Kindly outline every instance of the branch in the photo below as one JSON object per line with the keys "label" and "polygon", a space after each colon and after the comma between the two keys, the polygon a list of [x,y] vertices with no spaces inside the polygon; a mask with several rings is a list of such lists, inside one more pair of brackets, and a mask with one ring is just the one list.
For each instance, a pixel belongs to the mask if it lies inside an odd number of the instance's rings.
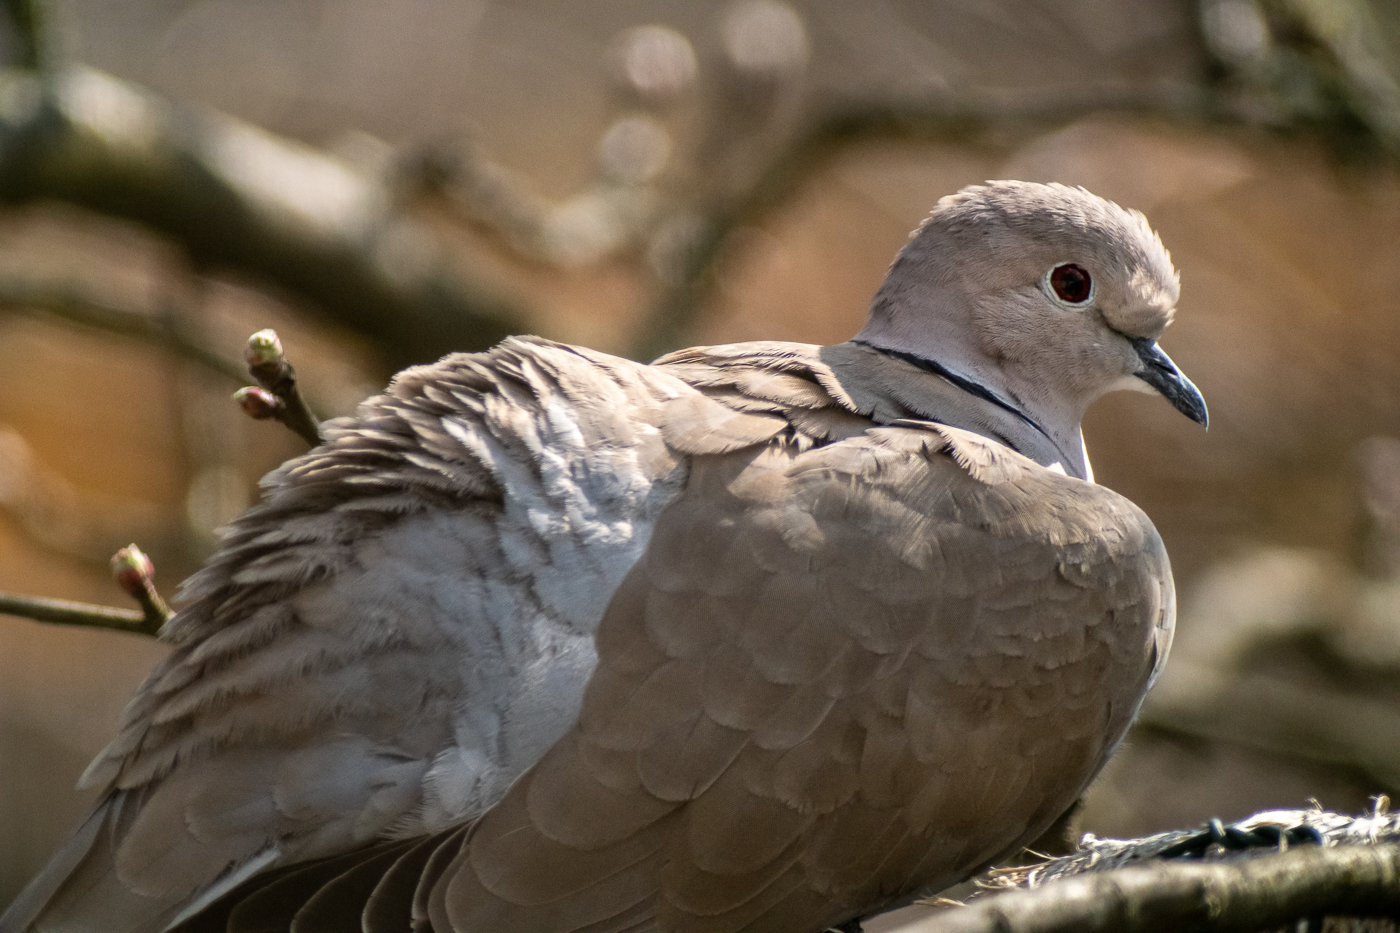
{"label": "branch", "polygon": [[[1180,743],[1216,743],[1350,773],[1359,784],[1400,796],[1400,781],[1388,745],[1366,739],[1367,729],[1376,729],[1378,720],[1393,725],[1396,711],[1387,701],[1339,695],[1337,691],[1314,690],[1294,684],[1288,693],[1274,689],[1250,695],[1246,689],[1230,695],[1227,700],[1241,704],[1236,706],[1214,697],[1215,716],[1183,706],[1160,703],[1143,712],[1133,729],[1140,738],[1150,737]],[[1307,704],[1314,703],[1308,719],[1298,714],[1307,712]],[[1286,701],[1272,707],[1269,703],[1279,697]],[[1212,697],[1203,687],[1202,699]]]}
{"label": "branch", "polygon": [[642,335],[633,356],[648,360],[678,345],[698,313],[706,305],[719,278],[718,264],[724,243],[734,230],[750,225],[790,199],[796,190],[851,146],[868,141],[950,141],[971,144],[1027,138],[1100,112],[1167,117],[1187,123],[1238,121],[1224,102],[1206,88],[1185,85],[1158,89],[1112,87],[1065,91],[996,94],[961,92],[955,97],[898,102],[852,102],[832,107],[809,123],[808,128],[780,151],[760,177],[730,204],[712,204],[699,212],[708,219],[687,256],[676,284],[662,299],[649,331]]}
{"label": "branch", "polygon": [[1320,809],[1266,811],[1230,825],[1212,819],[1203,829],[1167,831],[1137,840],[1102,839],[1086,833],[1076,853],[1035,864],[995,870],[980,885],[985,888],[1030,888],[977,899],[969,906],[938,914],[911,929],[911,933],[1042,933],[1163,930],[1242,931],[1250,933],[1311,917],[1393,916],[1400,911],[1400,814],[1390,812],[1388,798],[1379,796],[1371,813],[1353,817]]}
{"label": "branch", "polygon": [[155,635],[143,612],[71,601],[24,596],[0,592],[0,614],[7,614],[46,623],[93,628],[103,628],[138,634]]}
{"label": "branch", "polygon": [[487,347],[512,331],[519,314],[504,302],[467,283],[428,228],[392,210],[385,187],[333,159],[225,116],[178,107],[94,70],[78,70],[44,81],[32,75],[12,72],[6,78],[0,114],[0,201],[15,204],[53,198],[143,223],[177,240],[196,264],[240,270],[300,296],[323,316],[371,337],[392,366],[434,359],[449,350]]}
{"label": "branch", "polygon": [[313,447],[322,442],[318,421],[301,394],[294,368],[286,359],[278,336],[273,329],[265,329],[250,336],[245,354],[249,372],[262,388],[247,387],[233,395],[245,412],[255,419],[275,418]]}
{"label": "branch", "polygon": [[173,354],[240,382],[246,378],[246,372],[237,364],[207,347],[181,327],[177,316],[154,314],[148,311],[118,305],[66,287],[56,287],[0,278],[0,310],[36,316],[35,312],[113,334],[135,337],[154,344]]}
{"label": "branch", "polygon": [[1146,933],[1150,931],[1209,931],[1213,933],[1255,933],[1316,916],[1395,916],[1400,910],[1400,847],[1389,845],[1302,849],[1240,861],[1211,863],[1162,863],[1064,879],[1036,889],[1003,893],[966,907],[945,911],[908,928],[908,933]]}
{"label": "branch", "polygon": [[107,629],[155,637],[173,613],[154,587],[154,568],[150,559],[133,544],[119,550],[111,559],[111,570],[118,584],[143,607],[140,611],[119,609],[100,605],[19,595],[0,592],[0,614],[8,614],[46,623],[82,627]]}
{"label": "branch", "polygon": [[[705,306],[718,279],[718,261],[729,234],[769,213],[847,148],[866,141],[930,141],[1006,145],[1100,113],[1162,118],[1186,125],[1258,125],[1261,117],[1251,101],[1202,83],[1153,87],[1131,86],[1004,92],[960,91],[954,96],[903,101],[854,101],[831,106],[777,154],[760,177],[731,203],[712,204],[698,211],[706,220],[702,234],[694,243],[673,288],[662,298],[650,331],[642,335],[633,356],[648,360],[678,345],[699,310]],[[1272,127],[1312,133],[1325,141],[1335,139],[1340,127],[1350,127],[1348,113],[1335,113],[1329,122],[1281,109]],[[1370,129],[1380,138],[1399,117]]]}
{"label": "branch", "polygon": [[645,185],[609,180],[597,181],[586,190],[557,204],[533,192],[525,178],[490,160],[470,146],[454,148],[439,144],[415,154],[397,168],[397,187],[407,195],[430,194],[438,196],[462,218],[493,237],[518,256],[557,269],[575,269],[623,254],[642,241],[662,214],[662,200],[658,192]]}
{"label": "branch", "polygon": [[113,557],[110,566],[117,583],[142,606],[142,617],[149,634],[156,634],[172,616],[173,612],[158,593],[154,585],[154,567],[151,561],[134,543],[119,550]]}
{"label": "branch", "polygon": [[[1308,622],[1307,627],[1284,634],[1241,631],[1231,645],[1237,650],[1231,656],[1220,652],[1208,661],[1191,656],[1175,658],[1168,674],[1147,699],[1137,729],[1155,729],[1165,735],[1258,750],[1272,756],[1351,770],[1362,784],[1400,796],[1400,760],[1392,741],[1377,741],[1377,735],[1400,735],[1400,711],[1390,697],[1359,680],[1318,675],[1366,665],[1360,656],[1343,655],[1323,629]],[[1249,658],[1248,662],[1232,663],[1228,657]]]}
{"label": "branch", "polygon": [[15,51],[15,65],[21,69],[37,70],[45,66],[47,61],[43,29],[45,17],[40,0],[4,0],[4,12],[9,24]]}

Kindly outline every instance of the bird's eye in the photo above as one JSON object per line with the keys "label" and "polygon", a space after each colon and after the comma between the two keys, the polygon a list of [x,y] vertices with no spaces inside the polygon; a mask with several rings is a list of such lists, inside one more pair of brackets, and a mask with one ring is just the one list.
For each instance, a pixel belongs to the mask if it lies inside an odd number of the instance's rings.
{"label": "bird's eye", "polygon": [[1063,301],[1073,304],[1081,304],[1091,296],[1091,277],[1087,270],[1078,265],[1066,263],[1054,267],[1049,276],[1049,282],[1056,295]]}

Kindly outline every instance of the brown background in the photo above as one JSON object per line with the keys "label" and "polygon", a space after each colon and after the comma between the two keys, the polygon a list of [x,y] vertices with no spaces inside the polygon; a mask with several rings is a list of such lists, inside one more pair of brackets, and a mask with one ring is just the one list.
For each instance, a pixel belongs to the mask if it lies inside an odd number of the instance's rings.
{"label": "brown background", "polygon": [[[1156,521],[1172,555],[1182,599],[1179,676],[1091,797],[1083,827],[1103,834],[1138,833],[1308,801],[1351,810],[1400,783],[1400,737],[1388,633],[1400,624],[1377,489],[1400,481],[1363,441],[1400,435],[1400,178],[1384,137],[1385,68],[1359,110],[1382,129],[1367,143],[1260,92],[1221,120],[1091,109],[1039,129],[854,143],[724,240],[716,282],[685,329],[685,344],[766,338],[835,343],[854,333],[891,257],[934,200],[966,184],[1001,176],[1078,184],[1148,214],[1182,272],[1179,316],[1162,343],[1209,399],[1212,429],[1204,434],[1159,400],[1124,394],[1101,401],[1085,425],[1098,479],[1137,501]],[[466,138],[532,194],[559,204],[595,183],[597,142],[623,109],[606,68],[613,37],[632,25],[664,23],[690,38],[699,62],[695,101],[719,83],[724,2],[529,0],[143,0],[121,4],[68,0],[51,5],[47,32],[59,61],[89,65],[168,98],[216,109],[352,161]],[[246,420],[226,398],[237,385],[147,344],[12,307],[0,311],[0,590],[123,604],[105,569],[106,555],[133,538],[153,553],[167,595],[213,543],[209,531],[253,500],[256,478],[301,447],[285,430]],[[1201,28],[1218,4],[1149,0],[935,4],[903,0],[812,0],[794,4],[809,47],[788,129],[832,101],[910,102],[1030,93],[1071,98],[1086,88],[1205,88],[1273,81],[1262,64],[1230,60]],[[0,210],[0,279],[76,283],[136,307],[175,308],[194,322],[204,343],[235,361],[248,332],[275,325],[322,408],[343,414],[387,377],[372,341],[310,312],[300,299],[232,268],[191,270],[176,243],[139,225],[46,200]],[[85,797],[68,791],[163,648],[141,637],[57,628],[0,617],[0,905],[10,899],[85,808]],[[523,308],[517,327],[615,352],[634,352],[662,290],[640,246],[570,269],[527,258],[430,198],[410,205],[476,276]],[[666,114],[677,155],[667,185],[698,202],[715,181],[695,154],[700,123],[683,102]],[[1280,725],[1278,703],[1249,700],[1260,677],[1300,702]],[[1359,5],[1376,50],[1393,48],[1381,5]],[[1282,56],[1289,36],[1276,28],[1267,47]]]}

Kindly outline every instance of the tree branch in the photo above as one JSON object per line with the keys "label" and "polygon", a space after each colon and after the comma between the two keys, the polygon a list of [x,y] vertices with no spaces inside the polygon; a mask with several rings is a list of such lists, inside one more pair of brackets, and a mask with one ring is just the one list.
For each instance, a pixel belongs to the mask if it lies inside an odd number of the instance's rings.
{"label": "tree branch", "polygon": [[159,626],[152,626],[144,612],[62,600],[23,596],[0,592],[0,613],[21,617],[45,623],[93,628],[101,628],[143,635],[154,636]]}
{"label": "tree branch", "polygon": [[1301,849],[1233,862],[1199,863],[1165,862],[1058,880],[1039,888],[1002,893],[964,907],[945,911],[908,928],[908,933],[1146,933],[1150,931],[1208,931],[1212,933],[1256,933],[1311,917],[1393,917],[1400,913],[1400,846],[1388,845]]}
{"label": "tree branch", "polygon": [[132,544],[118,550],[111,559],[110,568],[118,585],[142,607],[140,611],[124,610],[98,605],[4,593],[0,593],[0,614],[9,614],[47,623],[93,628],[102,628],[155,637],[174,613],[157,592],[154,583],[154,565],[138,546]]}
{"label": "tree branch", "polygon": [[37,70],[48,65],[44,40],[43,27],[45,18],[41,0],[4,0],[4,12],[10,27],[15,56],[14,64],[21,69]]}
{"label": "tree branch", "polygon": [[483,348],[511,333],[519,316],[512,307],[468,283],[426,227],[392,210],[384,187],[331,158],[227,117],[177,107],[123,82],[91,70],[77,70],[45,80],[14,71],[5,77],[0,112],[0,201],[17,204],[51,197],[145,224],[175,239],[197,265],[234,268],[299,295],[323,316],[371,337],[393,367],[434,359],[449,350]]}
{"label": "tree branch", "polygon": [[322,442],[318,421],[302,396],[294,368],[285,357],[280,340],[273,329],[263,329],[249,338],[245,354],[249,372],[262,388],[247,387],[238,391],[234,396],[246,413],[257,419],[275,418],[314,448]]}
{"label": "tree branch", "polygon": [[697,312],[705,307],[718,280],[718,264],[725,241],[734,230],[753,223],[787,201],[797,189],[852,145],[870,141],[935,141],[973,144],[1026,138],[1099,112],[1166,117],[1189,124],[1235,120],[1224,101],[1202,86],[1186,85],[1167,88],[1096,88],[1068,91],[998,94],[963,92],[954,97],[908,101],[855,101],[832,106],[809,123],[808,128],[777,154],[760,177],[730,204],[712,204],[699,212],[708,219],[701,234],[690,251],[676,285],[662,298],[649,330],[640,337],[634,356],[648,360],[679,345]]}
{"label": "tree branch", "polygon": [[132,544],[118,550],[111,560],[110,567],[117,582],[141,607],[143,619],[149,634],[156,634],[172,616],[173,612],[157,591],[154,582],[154,565],[136,544]]}
{"label": "tree branch", "polygon": [[120,306],[76,290],[0,278],[0,310],[37,316],[48,315],[73,323],[114,334],[140,338],[174,354],[236,381],[244,381],[247,374],[240,365],[207,347],[184,330],[175,316],[154,314],[144,310]]}
{"label": "tree branch", "polygon": [[1139,839],[1119,840],[1086,835],[1073,854],[1028,865],[995,870],[980,884],[993,889],[1023,888],[974,900],[970,905],[940,913],[913,927],[910,933],[1034,933],[1174,931],[1189,930],[1252,933],[1311,918],[1400,917],[1400,814],[1390,813],[1388,797],[1379,796],[1372,813],[1354,816],[1319,809],[1266,811],[1227,826],[1214,819],[1201,829],[1168,831]]}

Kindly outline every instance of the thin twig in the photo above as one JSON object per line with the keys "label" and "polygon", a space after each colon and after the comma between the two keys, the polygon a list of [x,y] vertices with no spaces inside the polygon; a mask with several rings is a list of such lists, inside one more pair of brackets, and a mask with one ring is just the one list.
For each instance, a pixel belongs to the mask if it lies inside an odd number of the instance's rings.
{"label": "thin twig", "polygon": [[247,375],[238,364],[206,347],[179,327],[174,317],[121,306],[67,287],[56,287],[0,278],[0,310],[37,317],[52,316],[73,323],[114,334],[136,337],[157,345],[171,353],[241,382]]}
{"label": "thin twig", "polygon": [[151,636],[156,635],[159,625],[152,625],[144,612],[70,601],[23,596],[0,592],[0,614],[7,614],[46,623],[93,628],[101,628]]}
{"label": "thin twig", "polygon": [[1003,144],[1102,112],[1167,117],[1186,123],[1216,122],[1230,118],[1223,102],[1203,88],[1186,85],[1163,89],[1110,87],[1084,90],[1003,94],[960,93],[957,97],[900,102],[853,102],[830,107],[778,153],[761,176],[732,203],[701,209],[708,222],[674,287],[664,295],[633,355],[638,359],[648,360],[679,345],[698,311],[706,305],[717,282],[722,249],[732,231],[755,222],[789,200],[796,190],[848,148],[869,141],[985,141],[994,137]]}
{"label": "thin twig", "polygon": [[92,604],[0,593],[0,612],[48,623],[94,628],[103,628],[155,637],[174,613],[157,592],[154,583],[154,565],[139,547],[133,544],[118,550],[111,559],[110,566],[117,584],[141,605],[141,611],[125,610]]}
{"label": "thin twig", "polygon": [[314,447],[322,442],[318,421],[300,392],[294,368],[286,358],[276,332],[269,328],[251,335],[244,354],[249,373],[263,389],[244,388],[234,396],[246,413],[255,418],[275,418]]}
{"label": "thin twig", "polygon": [[154,565],[136,544],[132,544],[121,549],[112,557],[110,565],[115,579],[122,588],[142,606],[143,619],[152,632],[158,632],[171,617],[173,612],[157,591],[154,584]]}
{"label": "thin twig", "polygon": [[[1374,742],[1346,741],[1354,736],[1338,734],[1337,723],[1347,726],[1360,719],[1344,720],[1335,713],[1339,708],[1358,716],[1372,713],[1379,703],[1368,707],[1363,701],[1346,697],[1327,696],[1320,691],[1295,687],[1286,704],[1275,717],[1241,715],[1239,708],[1218,702],[1212,708],[1214,716],[1164,704],[1149,705],[1134,726],[1134,734],[1143,741],[1165,741],[1179,743],[1224,745],[1329,768],[1334,774],[1345,773],[1360,784],[1400,795],[1400,777]],[[1287,717],[1312,701],[1317,714],[1312,723],[1300,723]],[[1311,724],[1315,729],[1300,728]]]}
{"label": "thin twig", "polygon": [[1207,933],[1255,933],[1311,917],[1392,917],[1400,915],[1400,847],[1389,845],[1297,849],[1276,855],[1225,862],[1203,863],[1166,862],[1056,880],[1039,888],[1002,893],[962,908],[941,912],[907,928],[907,933],[1144,933],[1164,930]]}

